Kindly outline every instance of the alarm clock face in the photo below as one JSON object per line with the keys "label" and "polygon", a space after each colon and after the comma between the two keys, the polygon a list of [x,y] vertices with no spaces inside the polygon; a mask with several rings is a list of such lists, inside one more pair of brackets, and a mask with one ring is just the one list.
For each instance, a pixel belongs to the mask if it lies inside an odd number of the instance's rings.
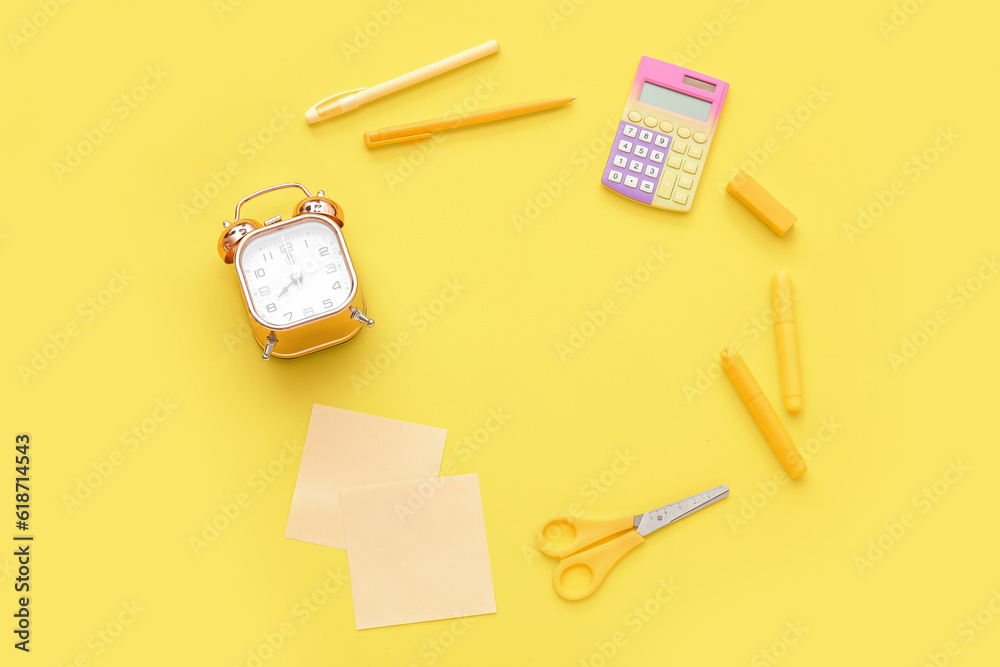
{"label": "alarm clock face", "polygon": [[339,236],[327,223],[309,219],[256,234],[246,242],[240,250],[238,264],[251,308],[261,322],[276,329],[285,329],[307,321],[340,311],[349,304],[355,293],[354,273]]}

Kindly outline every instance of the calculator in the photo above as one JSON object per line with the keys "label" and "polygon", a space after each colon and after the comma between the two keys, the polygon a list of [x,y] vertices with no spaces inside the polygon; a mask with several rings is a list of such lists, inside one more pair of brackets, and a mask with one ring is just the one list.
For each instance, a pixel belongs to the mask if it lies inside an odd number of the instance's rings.
{"label": "calculator", "polygon": [[638,202],[660,208],[682,212],[689,211],[702,174],[719,116],[729,85],[725,82],[679,66],[649,57],[642,57],[612,147],[602,178],[603,185],[615,192]]}

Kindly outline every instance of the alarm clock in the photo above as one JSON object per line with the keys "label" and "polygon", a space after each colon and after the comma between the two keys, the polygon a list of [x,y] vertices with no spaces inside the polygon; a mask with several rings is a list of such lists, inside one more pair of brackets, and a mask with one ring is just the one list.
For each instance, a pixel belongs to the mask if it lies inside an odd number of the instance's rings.
{"label": "alarm clock", "polygon": [[[314,197],[301,183],[287,183],[266,188],[245,197],[237,204],[233,222],[223,221],[224,230],[218,241],[217,250],[224,262],[235,266],[253,336],[264,351],[263,357],[294,358],[344,343],[357,335],[363,325],[373,326],[374,321],[369,318],[354,266],[341,229],[345,223],[343,209],[320,189]],[[284,221],[279,214],[262,222],[240,216],[241,207],[255,197],[284,188],[299,188],[306,196],[295,207],[291,217]]]}

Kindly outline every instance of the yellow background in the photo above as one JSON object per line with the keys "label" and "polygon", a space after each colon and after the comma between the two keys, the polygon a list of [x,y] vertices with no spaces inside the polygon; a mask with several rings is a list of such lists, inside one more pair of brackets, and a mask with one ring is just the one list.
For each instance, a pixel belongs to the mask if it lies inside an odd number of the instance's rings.
{"label": "yellow background", "polygon": [[[0,556],[6,664],[93,665],[520,664],[922,664],[954,640],[952,664],[985,665],[1000,652],[1000,619],[962,631],[998,588],[996,520],[996,342],[1000,281],[988,281],[959,309],[955,295],[1000,248],[995,212],[997,10],[982,3],[804,3],[767,1],[696,3],[446,2],[280,3],[182,3],[68,2],[47,19],[40,2],[5,2],[2,265],[4,295],[4,475],[11,476],[14,434],[32,434],[33,652],[11,649],[12,557]],[[460,624],[444,621],[357,632],[349,587],[323,593],[327,572],[348,574],[345,552],[282,539],[298,463],[281,463],[283,447],[301,447],[313,402],[447,428],[445,463],[480,476],[498,612]],[[296,360],[263,362],[247,331],[235,274],[215,253],[217,234],[242,195],[290,179],[326,192],[346,208],[345,234],[377,326],[344,346]],[[732,83],[692,212],[675,215],[628,202],[598,184],[609,146],[601,132],[619,117],[641,55],[677,61]],[[548,516],[575,507],[594,518],[634,514],[725,482],[731,498],[655,535],[622,562],[593,598],[574,604],[555,596],[549,581],[555,562],[533,552],[534,531]],[[771,489],[778,462],[716,362],[720,348],[735,342],[797,442],[815,449],[805,478]],[[437,116],[459,105],[487,107],[556,95],[579,96],[569,108],[448,133],[438,144],[365,149],[362,131]],[[378,82],[495,37],[501,53],[314,127],[300,115],[325,94]],[[798,298],[806,408],[795,416],[782,409],[772,326],[766,324],[772,272],[788,267]],[[719,188],[742,163],[800,219],[788,236],[780,239]],[[576,353],[561,359],[557,349],[608,298],[619,307]],[[660,247],[672,257],[627,300],[614,287]],[[888,192],[897,178],[906,189],[859,235],[844,229]],[[204,549],[191,545],[230,506],[245,493],[251,502]],[[105,120],[113,129],[68,173],[57,166]],[[295,195],[275,195],[247,211],[259,218],[289,214]],[[510,416],[475,452],[462,443],[486,424],[492,409]],[[112,456],[121,463],[79,503],[66,502]],[[458,298],[421,329],[448,280],[465,286]],[[892,361],[923,323],[932,332],[904,364]],[[403,331],[414,339],[388,363],[378,356]],[[936,160],[913,182],[911,158],[926,152]],[[121,438],[144,425],[151,432],[133,452]],[[385,366],[367,386],[355,387],[369,361]],[[209,186],[231,161],[240,171],[219,189]],[[161,424],[151,420],[159,399],[177,405]],[[681,588],[663,605],[654,595],[670,579]],[[906,511],[916,517],[897,539],[889,531]],[[949,129],[959,137],[936,155],[934,139]],[[565,169],[571,178],[556,198],[544,196]],[[315,596],[326,601],[303,619],[301,598]],[[26,373],[36,352],[51,354],[37,375]],[[132,277],[117,294],[106,291],[120,270]],[[254,154],[243,143],[258,135],[270,141]],[[798,113],[802,122],[790,134],[781,119]],[[950,461],[969,469],[946,483]],[[934,504],[917,496],[938,482]],[[209,197],[192,216],[196,190]],[[519,229],[514,215],[538,214]],[[91,314],[88,298],[109,301]]]}

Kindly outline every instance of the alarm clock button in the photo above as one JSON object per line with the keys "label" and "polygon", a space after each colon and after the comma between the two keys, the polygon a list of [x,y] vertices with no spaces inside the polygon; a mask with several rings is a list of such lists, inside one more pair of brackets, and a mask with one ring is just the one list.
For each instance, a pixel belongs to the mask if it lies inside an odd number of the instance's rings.
{"label": "alarm clock button", "polygon": [[633,122],[637,123],[642,120],[642,114],[636,111],[630,111],[628,114],[628,118]]}
{"label": "alarm clock button", "polygon": [[636,137],[638,130],[636,126],[625,124],[623,130],[623,135],[626,137],[632,138]]}
{"label": "alarm clock button", "polygon": [[682,126],[677,129],[677,135],[681,138],[685,139],[691,137],[691,131],[687,126]]}
{"label": "alarm clock button", "polygon": [[658,121],[655,117],[651,116],[646,116],[643,121],[646,126],[651,128],[657,125]]}
{"label": "alarm clock button", "polygon": [[693,140],[698,143],[705,143],[707,140],[707,136],[704,132],[695,132],[693,136]]}

